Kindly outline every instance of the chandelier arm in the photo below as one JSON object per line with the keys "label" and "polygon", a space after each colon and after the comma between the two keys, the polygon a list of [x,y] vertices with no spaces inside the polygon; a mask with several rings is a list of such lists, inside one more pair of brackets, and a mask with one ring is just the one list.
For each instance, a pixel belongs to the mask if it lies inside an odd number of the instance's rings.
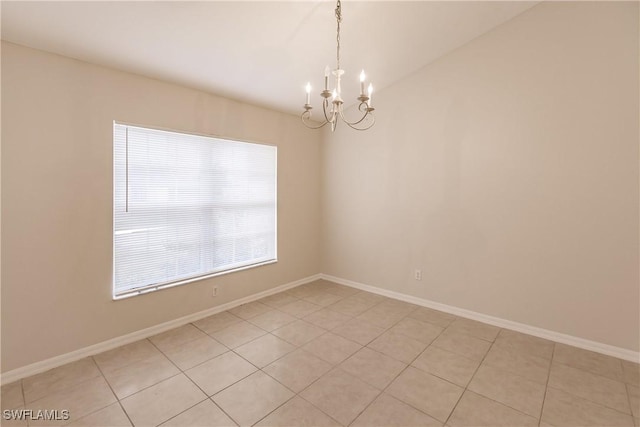
{"label": "chandelier arm", "polygon": [[[324,122],[317,126],[313,126],[308,124],[308,121],[311,115],[310,111],[306,111],[302,113],[301,118],[302,122],[307,128],[315,130],[323,127],[329,123],[329,122],[325,120]],[[306,119],[307,121],[304,120]]]}
{"label": "chandelier arm", "polygon": [[349,123],[345,121],[346,124],[351,128],[358,131],[364,131],[370,129],[375,123],[375,116],[371,115],[372,119],[372,121],[368,126],[364,127],[358,127]]}
{"label": "chandelier arm", "polygon": [[372,117],[374,117],[369,111],[365,111],[364,115],[358,120],[354,122],[351,122],[347,121],[342,112],[341,110],[340,115],[340,116],[345,123],[352,127],[359,124],[365,120],[369,115]]}
{"label": "chandelier arm", "polygon": [[335,113],[332,113],[332,115],[331,119],[328,117],[327,112],[327,108],[329,103],[327,99],[324,99],[323,102],[323,111],[325,119],[328,122],[332,122],[335,118]]}

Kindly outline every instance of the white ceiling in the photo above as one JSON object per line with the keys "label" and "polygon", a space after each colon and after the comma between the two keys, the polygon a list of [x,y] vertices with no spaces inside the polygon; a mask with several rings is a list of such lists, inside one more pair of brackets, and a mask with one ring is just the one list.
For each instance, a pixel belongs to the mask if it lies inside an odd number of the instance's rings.
{"label": "white ceiling", "polygon": [[[335,1],[225,1],[101,1],[39,2],[2,0],[1,5],[2,39],[16,43],[82,60],[196,88],[221,95],[283,111],[299,114],[304,103],[304,86],[308,80],[315,90],[311,101],[319,105],[318,88],[322,85],[325,64],[335,68]],[[364,69],[377,90],[385,87],[528,9],[538,2],[516,1],[493,2],[487,1],[358,1],[342,0],[341,63],[346,72],[343,87],[345,102],[357,98],[359,70]]]}

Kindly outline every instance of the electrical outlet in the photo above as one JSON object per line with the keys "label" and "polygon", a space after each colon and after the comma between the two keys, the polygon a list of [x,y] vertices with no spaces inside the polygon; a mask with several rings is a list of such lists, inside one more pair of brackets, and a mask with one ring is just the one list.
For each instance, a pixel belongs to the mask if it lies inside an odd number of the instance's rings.
{"label": "electrical outlet", "polygon": [[213,286],[212,291],[212,297],[217,297],[218,292],[218,288],[217,286]]}
{"label": "electrical outlet", "polygon": [[414,274],[414,279],[418,281],[421,281],[422,279],[422,271],[419,269],[415,269]]}

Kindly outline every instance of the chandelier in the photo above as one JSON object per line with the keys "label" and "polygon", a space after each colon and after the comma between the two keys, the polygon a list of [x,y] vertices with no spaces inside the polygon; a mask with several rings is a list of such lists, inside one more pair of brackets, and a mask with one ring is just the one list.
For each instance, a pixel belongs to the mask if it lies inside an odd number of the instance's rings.
{"label": "chandelier", "polygon": [[[337,44],[337,65],[335,70],[331,71],[328,65],[325,69],[324,80],[324,89],[320,94],[322,98],[322,107],[324,119],[319,125],[313,125],[310,121],[312,115],[311,111],[313,107],[310,105],[311,85],[307,82],[306,89],[306,102],[304,106],[304,111],[301,116],[302,121],[305,126],[312,129],[318,129],[328,124],[332,125],[330,129],[334,132],[339,118],[350,127],[357,130],[366,130],[372,127],[375,122],[375,118],[373,114],[374,109],[371,105],[372,85],[368,85],[367,91],[365,94],[365,81],[366,77],[363,69],[360,75],[360,95],[356,98],[360,102],[357,110],[361,113],[361,117],[355,121],[349,121],[344,117],[343,106],[344,102],[341,96],[341,76],[345,73],[340,67],[340,25],[342,21],[341,6],[340,0],[337,0],[335,15],[337,23],[337,34],[336,38]],[[329,90],[329,80],[330,74],[333,74],[335,80],[333,90]]]}

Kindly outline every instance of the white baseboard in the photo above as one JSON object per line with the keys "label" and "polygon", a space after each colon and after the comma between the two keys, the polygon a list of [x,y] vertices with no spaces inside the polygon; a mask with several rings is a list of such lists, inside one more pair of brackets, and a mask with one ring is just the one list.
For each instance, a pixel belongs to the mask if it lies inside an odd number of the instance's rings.
{"label": "white baseboard", "polygon": [[270,295],[321,279],[406,302],[434,309],[466,318],[565,344],[638,363],[640,359],[640,353],[634,351],[589,340],[488,315],[396,292],[325,274],[318,274],[301,279],[208,309],[96,344],[2,373],[0,377],[0,384],[4,385],[26,377],[34,375],[62,365],[149,337],[203,318]]}
{"label": "white baseboard", "polygon": [[432,301],[384,289],[321,273],[321,278],[329,281],[402,301],[434,309],[466,318],[546,339],[622,359],[638,363],[640,362],[640,353],[631,350],[605,344],[569,335],[512,321]]}
{"label": "white baseboard", "polygon": [[318,274],[301,279],[217,306],[147,328],[86,347],[64,354],[21,367],[1,374],[0,384],[4,385],[26,377],[34,375],[81,359],[90,356],[155,335],[186,324],[235,307],[307,283],[320,279],[321,275]]}

